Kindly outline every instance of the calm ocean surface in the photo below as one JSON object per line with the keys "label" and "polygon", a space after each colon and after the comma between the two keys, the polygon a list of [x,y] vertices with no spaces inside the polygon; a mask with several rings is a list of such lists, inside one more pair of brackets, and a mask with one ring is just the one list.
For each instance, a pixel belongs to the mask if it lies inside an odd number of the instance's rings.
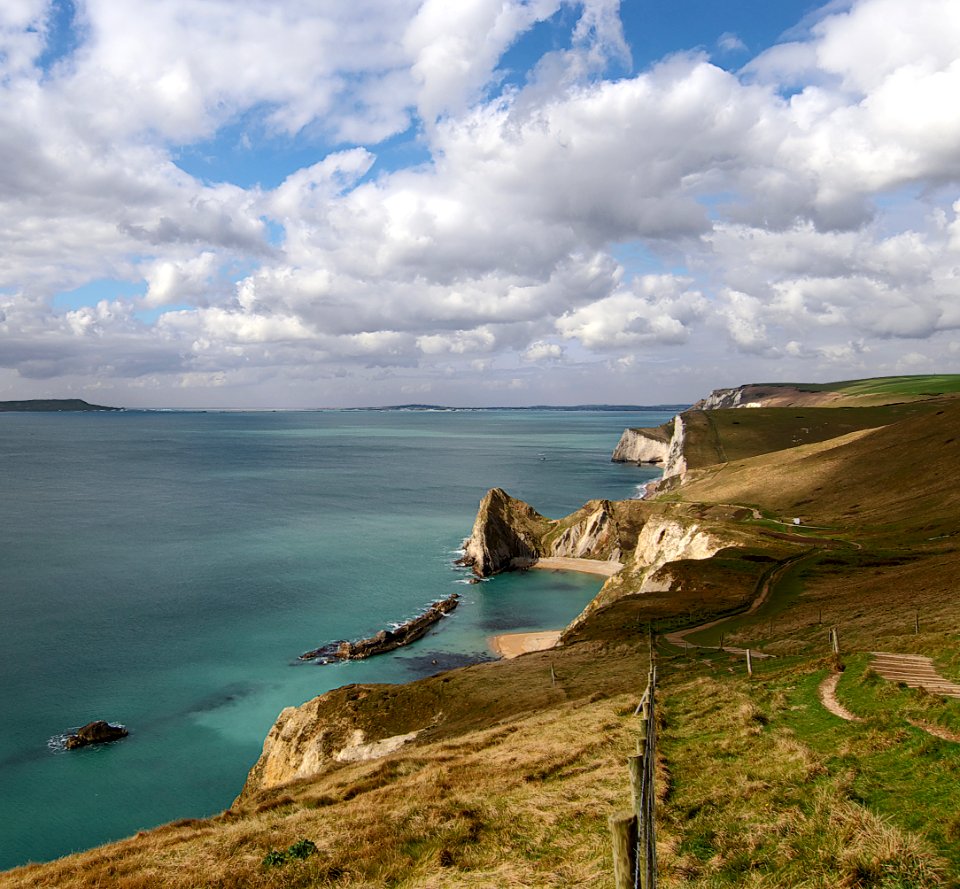
{"label": "calm ocean surface", "polygon": [[[599,588],[599,579],[570,573],[530,572],[471,586],[451,563],[486,489],[499,485],[551,517],[563,516],[592,498],[624,499],[657,472],[608,462],[623,427],[659,425],[669,413],[513,411],[413,412],[331,411],[310,413],[186,413],[0,414],[0,869],[52,858],[179,818],[207,816],[230,806],[279,711],[346,682],[407,682],[462,654],[488,655],[485,638],[498,631],[560,627],[573,618]],[[321,667],[296,663],[296,655],[330,640],[366,636],[455,591],[463,594],[460,608],[419,643],[369,661]],[[116,744],[65,753],[50,742],[62,733],[99,717],[127,725],[132,734]]]}

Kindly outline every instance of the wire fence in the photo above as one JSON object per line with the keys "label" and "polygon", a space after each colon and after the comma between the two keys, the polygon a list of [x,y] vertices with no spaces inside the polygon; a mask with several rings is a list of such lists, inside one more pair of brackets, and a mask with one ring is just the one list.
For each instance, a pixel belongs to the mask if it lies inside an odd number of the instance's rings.
{"label": "wire fence", "polygon": [[612,815],[609,820],[612,841],[615,889],[657,889],[656,802],[655,785],[657,733],[655,712],[656,698],[657,668],[651,660],[647,687],[635,712],[641,719],[636,754],[629,757],[627,762],[633,799],[633,809]]}

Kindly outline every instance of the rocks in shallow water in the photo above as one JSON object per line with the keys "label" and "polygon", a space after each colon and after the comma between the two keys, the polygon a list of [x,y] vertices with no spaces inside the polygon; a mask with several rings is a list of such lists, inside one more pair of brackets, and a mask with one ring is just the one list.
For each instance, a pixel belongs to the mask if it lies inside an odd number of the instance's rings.
{"label": "rocks in shallow water", "polygon": [[355,642],[343,641],[332,643],[298,656],[302,660],[317,660],[322,663],[327,663],[332,659],[346,660],[361,659],[390,651],[418,640],[436,623],[445,615],[457,607],[459,599],[459,595],[455,593],[445,599],[434,603],[422,614],[393,629],[382,630],[372,637]]}
{"label": "rocks in shallow water", "polygon": [[105,743],[125,737],[129,734],[127,729],[121,725],[114,725],[102,720],[97,720],[83,726],[74,734],[68,735],[65,740],[65,748],[74,749],[95,744]]}

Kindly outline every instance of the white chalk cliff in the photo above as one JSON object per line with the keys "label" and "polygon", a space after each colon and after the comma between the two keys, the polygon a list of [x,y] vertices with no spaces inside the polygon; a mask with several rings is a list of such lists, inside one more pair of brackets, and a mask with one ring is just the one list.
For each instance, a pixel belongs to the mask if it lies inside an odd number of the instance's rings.
{"label": "white chalk cliff", "polygon": [[639,593],[670,590],[669,572],[660,570],[671,563],[682,560],[700,560],[710,558],[723,548],[731,545],[732,541],[724,539],[694,522],[685,522],[663,516],[654,516],[644,526],[639,536],[634,556],[634,572],[644,574]]}
{"label": "white chalk cliff", "polygon": [[613,462],[630,462],[659,464],[665,461],[669,452],[670,444],[669,438],[662,438],[656,435],[659,430],[627,428],[623,432],[611,458]]}
{"label": "white chalk cliff", "polygon": [[596,506],[578,521],[568,527],[551,543],[549,554],[553,557],[582,558],[619,561],[621,554],[621,541],[617,524],[610,501],[604,500],[590,502],[585,509]]}
{"label": "white chalk cliff", "polygon": [[662,464],[664,472],[663,479],[678,478],[682,480],[688,468],[684,453],[685,439],[684,420],[682,414],[674,418],[672,428],[668,430],[667,424],[661,427],[646,429],[629,428],[624,430],[611,458],[612,462],[628,462]]}
{"label": "white chalk cliff", "polygon": [[285,708],[279,715],[264,741],[261,755],[249,775],[241,797],[296,780],[309,777],[334,764],[376,759],[391,754],[417,737],[423,727],[413,728],[409,724],[412,717],[401,718],[396,727],[407,730],[377,738],[384,733],[384,727],[376,717],[359,711],[357,705],[369,692],[362,686],[345,686],[326,693],[299,706]]}
{"label": "white chalk cliff", "polygon": [[678,478],[682,481],[686,474],[687,468],[687,463],[684,451],[686,436],[683,416],[678,414],[674,419],[673,433],[664,466],[663,479]]}

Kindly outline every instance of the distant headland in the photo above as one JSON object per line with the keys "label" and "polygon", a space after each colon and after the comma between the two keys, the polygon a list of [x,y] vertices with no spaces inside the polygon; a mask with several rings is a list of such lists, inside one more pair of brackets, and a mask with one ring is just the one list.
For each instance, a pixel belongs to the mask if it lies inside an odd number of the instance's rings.
{"label": "distant headland", "polygon": [[90,411],[119,411],[123,408],[91,404],[81,399],[33,399],[31,400],[0,401],[0,412],[67,412]]}

